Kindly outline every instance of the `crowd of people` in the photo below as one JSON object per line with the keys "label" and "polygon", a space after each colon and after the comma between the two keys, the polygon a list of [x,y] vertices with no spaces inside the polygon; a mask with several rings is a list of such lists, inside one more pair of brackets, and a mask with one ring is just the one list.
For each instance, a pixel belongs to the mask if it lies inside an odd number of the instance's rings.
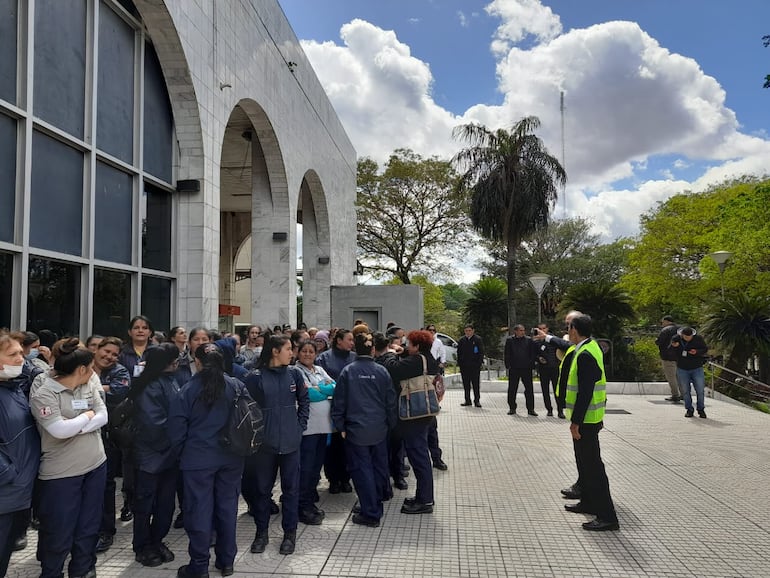
{"label": "crowd of people", "polygon": [[[214,565],[224,577],[234,573],[236,522],[241,495],[256,526],[251,553],[266,551],[271,516],[280,512],[283,537],[278,549],[282,555],[294,553],[298,524],[321,525],[326,514],[317,506],[322,470],[328,482],[329,494],[357,492],[352,523],[377,528],[383,515],[383,502],[393,499],[393,488],[408,489],[407,474],[412,469],[416,480],[415,495],[405,499],[400,511],[405,514],[430,514],[434,506],[433,469],[449,469],[441,458],[435,414],[400,421],[397,406],[403,380],[441,374],[447,359],[433,327],[407,332],[391,323],[384,335],[357,321],[352,330],[253,326],[241,337],[204,328],[173,327],[167,334],[155,331],[149,318],[139,315],[130,320],[126,341],[116,336],[58,337],[49,332],[0,331],[0,575],[5,576],[12,552],[26,548],[28,528],[38,529],[37,554],[43,578],[62,576],[67,557],[69,577],[95,577],[96,555],[112,547],[118,519],[133,522],[133,547],[136,561],[149,568],[175,560],[164,541],[172,526],[186,530],[190,561],[177,570],[180,577],[207,577],[213,545]],[[222,442],[234,402],[241,395],[254,400],[262,411],[264,429],[259,450],[246,457],[230,451]],[[129,406],[135,419],[131,431],[114,428]],[[122,478],[123,507],[118,514],[116,506],[116,478]],[[272,498],[277,478],[280,482],[280,500]]]}

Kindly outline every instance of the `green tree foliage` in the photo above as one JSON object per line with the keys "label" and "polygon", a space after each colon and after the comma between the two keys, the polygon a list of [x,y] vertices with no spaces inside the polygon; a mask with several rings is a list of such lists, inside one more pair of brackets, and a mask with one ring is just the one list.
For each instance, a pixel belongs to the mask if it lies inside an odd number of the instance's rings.
{"label": "green tree foliage", "polygon": [[723,300],[719,299],[709,304],[702,328],[710,346],[725,354],[727,368],[740,373],[744,373],[748,360],[755,355],[760,355],[766,359],[770,351],[770,299],[766,296],[760,297],[743,294],[737,294]]}
{"label": "green tree foliage", "polygon": [[724,272],[724,282],[727,294],[745,293],[752,296],[766,295],[770,280],[770,253],[768,249],[770,236],[770,222],[767,218],[767,208],[770,204],[770,181],[758,182],[748,178],[701,193],[683,193],[670,198],[642,217],[640,238],[630,250],[628,268],[620,283],[630,295],[637,310],[649,319],[656,319],[669,312],[681,321],[697,322],[704,307],[719,297],[721,284],[718,266],[707,256],[715,251],[724,250],[734,253]]}
{"label": "green tree foliage", "polygon": [[590,283],[583,283],[574,284],[566,293],[561,304],[562,309],[561,314],[565,314],[570,310],[578,310],[592,317],[594,335],[611,339],[615,341],[622,336],[625,323],[636,316],[628,295],[618,286],[604,282]]}
{"label": "green tree foliage", "polygon": [[378,164],[368,157],[358,161],[357,212],[357,239],[359,260],[377,276],[395,276],[408,285],[414,273],[437,273],[452,270],[446,258],[458,254],[463,248],[467,227],[467,204],[458,184],[459,178],[449,162],[433,158],[427,159],[408,149],[398,149],[392,154],[380,173]]}
{"label": "green tree foliage", "polygon": [[[551,278],[542,296],[542,312],[544,317],[552,320],[556,317],[562,299],[567,290],[576,283],[584,282],[595,283],[603,282],[614,284],[618,282],[625,270],[630,243],[629,239],[621,239],[609,244],[600,244],[598,235],[591,233],[592,221],[582,218],[559,219],[550,223],[547,230],[539,230],[524,240],[519,251],[517,260],[518,276],[522,280],[534,273],[546,273]],[[500,277],[505,276],[505,248],[502,243],[486,242],[489,258],[479,264],[487,273]],[[534,319],[538,318],[536,308],[531,305],[533,291],[525,286],[517,295],[517,308],[520,321],[534,314]]]}
{"label": "green tree foliage", "polygon": [[448,283],[441,286],[445,306],[447,310],[460,311],[462,310],[465,303],[470,296],[469,292],[465,286],[452,283]]}
{"label": "green tree foliage", "polygon": [[469,124],[457,127],[452,134],[469,145],[455,156],[454,161],[464,169],[463,183],[470,193],[470,215],[473,226],[484,238],[506,243],[507,314],[508,322],[513,323],[516,319],[515,295],[519,284],[516,273],[517,251],[525,238],[536,231],[547,227],[551,210],[557,198],[557,189],[566,182],[566,173],[558,160],[547,151],[541,139],[533,133],[541,124],[537,117],[531,116],[518,121],[509,131],[502,129],[492,131],[481,125]]}
{"label": "green tree foliage", "polygon": [[465,302],[465,321],[474,325],[475,330],[481,337],[484,343],[486,352],[489,357],[499,358],[501,353],[500,339],[501,335],[501,327],[506,326],[507,314],[507,287],[505,282],[500,279],[486,276],[469,287],[471,297]]}

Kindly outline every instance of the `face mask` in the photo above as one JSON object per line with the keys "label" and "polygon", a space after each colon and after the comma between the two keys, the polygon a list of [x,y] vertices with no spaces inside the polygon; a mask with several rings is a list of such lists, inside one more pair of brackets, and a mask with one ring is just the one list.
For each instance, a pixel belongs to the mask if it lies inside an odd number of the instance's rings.
{"label": "face mask", "polygon": [[5,365],[3,369],[0,372],[0,378],[5,379],[14,379],[18,377],[21,373],[24,365],[15,366],[9,365]]}
{"label": "face mask", "polygon": [[39,356],[39,349],[37,348],[31,348],[29,354],[25,357],[29,360],[33,360]]}

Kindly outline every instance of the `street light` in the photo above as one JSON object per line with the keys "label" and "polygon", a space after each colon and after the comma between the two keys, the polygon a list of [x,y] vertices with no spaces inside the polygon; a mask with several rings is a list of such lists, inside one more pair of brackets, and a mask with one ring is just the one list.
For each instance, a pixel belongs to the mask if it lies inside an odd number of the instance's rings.
{"label": "street light", "polygon": [[538,326],[541,322],[541,297],[545,287],[548,283],[550,279],[549,275],[540,273],[536,273],[528,276],[528,281],[537,294],[538,300]]}
{"label": "street light", "polygon": [[733,253],[728,251],[717,251],[708,255],[717,265],[719,269],[720,273],[722,300],[725,297],[724,292],[724,273],[728,260],[732,257]]}

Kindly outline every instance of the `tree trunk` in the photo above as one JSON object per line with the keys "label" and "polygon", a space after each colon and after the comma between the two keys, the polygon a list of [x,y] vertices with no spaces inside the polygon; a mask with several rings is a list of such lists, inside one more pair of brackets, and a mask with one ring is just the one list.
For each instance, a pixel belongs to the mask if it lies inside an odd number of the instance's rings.
{"label": "tree trunk", "polygon": [[512,328],[516,321],[515,289],[516,287],[516,257],[518,245],[510,236],[507,241],[507,259],[506,263],[507,283],[508,292],[507,297],[508,321],[508,333],[512,334]]}

